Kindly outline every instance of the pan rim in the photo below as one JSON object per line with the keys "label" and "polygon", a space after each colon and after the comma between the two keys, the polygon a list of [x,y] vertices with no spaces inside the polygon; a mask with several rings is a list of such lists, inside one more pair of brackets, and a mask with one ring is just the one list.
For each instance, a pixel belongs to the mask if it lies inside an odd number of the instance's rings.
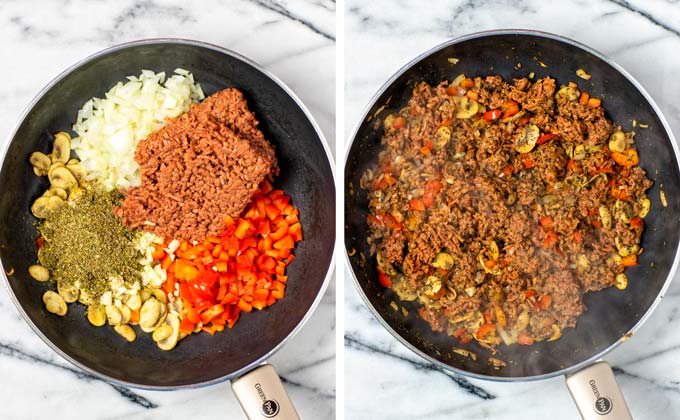
{"label": "pan rim", "polygon": [[[336,179],[334,159],[324,133],[309,110],[299,97],[280,79],[268,70],[254,61],[232,50],[206,42],[184,38],[163,37],[140,39],[114,45],[90,54],[69,66],[48,82],[30,101],[20,115],[7,138],[6,143],[0,153],[0,163],[4,162],[7,152],[19,129],[37,103],[58,83],[73,72],[92,61],[118,51],[145,45],[164,44],[174,44],[209,49],[230,56],[251,66],[266,76],[282,89],[296,104],[300,108],[318,136],[329,163],[334,187],[336,183]],[[293,337],[300,331],[314,313],[324,296],[334,272],[336,253],[336,238],[334,238],[331,253],[331,258],[322,284],[314,300],[303,317],[287,336],[259,358],[237,370],[210,380],[187,384],[167,386],[163,385],[149,385],[118,379],[99,372],[76,360],[50,341],[33,322],[24,310],[14,293],[2,262],[0,259],[1,276],[11,299],[24,320],[38,337],[57,354],[78,368],[106,382],[116,385],[142,390],[168,391],[184,389],[196,389],[224,382],[241,376],[263,364],[276,353]]]}
{"label": "pan rim", "polygon": [[[608,64],[628,80],[642,95],[652,108],[659,119],[671,143],[676,159],[677,169],[680,173],[680,150],[669,124],[658,106],[651,96],[631,74],[614,61],[598,51],[582,43],[567,37],[548,32],[525,29],[496,29],[465,34],[440,43],[421,53],[399,68],[378,90],[371,98],[354,127],[350,140],[345,150],[344,163],[346,170],[351,150],[361,126],[380,97],[399,77],[426,58],[452,45],[478,38],[506,35],[522,35],[549,39],[568,44],[589,53]],[[471,372],[452,366],[426,354],[395,331],[370,302],[354,271],[345,245],[344,259],[351,274],[353,283],[363,302],[378,321],[394,338],[414,353],[436,366],[467,377],[495,382],[531,382],[571,374],[600,360],[638,330],[651,315],[663,298],[675,275],[680,261],[680,242],[679,240],[669,273],[658,295],[633,327],[619,339],[601,351],[582,361],[555,371],[537,375],[501,377]]]}

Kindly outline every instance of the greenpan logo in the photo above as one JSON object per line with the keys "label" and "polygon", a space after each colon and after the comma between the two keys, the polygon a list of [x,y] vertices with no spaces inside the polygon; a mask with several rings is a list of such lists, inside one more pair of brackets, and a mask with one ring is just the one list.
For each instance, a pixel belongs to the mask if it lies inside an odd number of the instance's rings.
{"label": "greenpan logo", "polygon": [[257,383],[255,386],[259,396],[262,400],[261,413],[267,418],[273,418],[279,413],[280,407],[277,401],[272,399],[268,399],[264,392],[260,383]]}
{"label": "greenpan logo", "polygon": [[590,380],[589,383],[594,394],[596,398],[594,405],[594,409],[597,414],[601,415],[605,415],[609,414],[612,410],[613,406],[612,400],[605,396],[601,396],[596,384],[595,380]]}

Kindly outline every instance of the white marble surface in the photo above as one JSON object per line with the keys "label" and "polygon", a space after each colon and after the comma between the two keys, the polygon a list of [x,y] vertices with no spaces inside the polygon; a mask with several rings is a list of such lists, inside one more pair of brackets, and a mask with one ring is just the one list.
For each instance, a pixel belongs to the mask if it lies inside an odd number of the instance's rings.
{"label": "white marble surface", "polygon": [[[76,61],[103,48],[122,42],[148,37],[182,37],[210,42],[236,51],[260,63],[287,83],[310,108],[334,150],[335,95],[335,2],[331,0],[286,1],[270,0],[203,0],[195,2],[180,0],[119,0],[115,1],[47,0],[1,0],[0,6],[0,74],[5,83],[0,84],[0,136],[4,141],[23,109],[37,91],[58,73]],[[29,329],[9,299],[6,288],[1,286],[0,294],[0,419],[152,419],[245,419],[227,383],[196,390],[165,392],[150,392],[115,388],[101,381],[88,377],[55,354]],[[335,417],[335,289],[333,281],[321,304],[309,322],[271,361],[284,378],[289,392],[301,416],[306,419],[329,419]]]}
{"label": "white marble surface", "polygon": [[[680,3],[673,1],[574,0],[549,2],[538,0],[429,1],[426,7],[419,2],[347,0],[346,4],[345,99],[345,130],[349,136],[371,97],[388,77],[414,56],[449,38],[476,31],[503,28],[529,28],[557,33],[587,44],[611,57],[635,76],[657,101],[676,133],[680,133],[680,83],[677,78],[680,71]],[[346,270],[345,359],[345,417],[353,420],[448,419],[502,419],[512,420],[547,419],[558,420],[580,418],[561,378],[527,383],[499,383],[469,379],[439,370],[410,352],[383,329],[360,300]],[[606,359],[615,366],[618,379],[635,419],[680,419],[680,279],[676,279],[666,297],[644,327],[630,340],[608,355]]]}

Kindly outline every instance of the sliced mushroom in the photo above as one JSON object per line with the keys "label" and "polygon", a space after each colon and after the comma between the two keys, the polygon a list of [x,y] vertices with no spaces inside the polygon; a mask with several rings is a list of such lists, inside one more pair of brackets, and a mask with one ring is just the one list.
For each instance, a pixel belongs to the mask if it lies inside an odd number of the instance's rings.
{"label": "sliced mushroom", "polygon": [[52,169],[48,175],[49,177],[50,183],[54,186],[68,190],[78,186],[78,182],[72,173],[65,167],[57,167]]}
{"label": "sliced mushroom", "polygon": [[45,282],[50,279],[50,275],[48,269],[41,265],[37,264],[29,266],[28,271],[30,276],[36,280],[40,282]]}
{"label": "sliced mushroom", "polygon": [[179,328],[180,322],[178,316],[173,313],[166,318],[165,322],[172,327],[172,334],[166,338],[157,342],[158,347],[163,350],[168,351],[173,349],[176,345],[178,341],[179,335]]}
{"label": "sliced mushroom", "polygon": [[120,335],[125,338],[128,342],[133,342],[136,338],[136,334],[133,328],[130,326],[126,324],[122,324],[114,326],[114,330]]}
{"label": "sliced mushroom", "polygon": [[628,202],[621,200],[616,199],[614,206],[614,215],[616,219],[624,223],[630,223],[633,217],[633,211],[632,207]]}
{"label": "sliced mushroom", "polygon": [[142,305],[140,312],[139,327],[145,332],[150,333],[162,323],[167,312],[166,305],[154,298],[151,298]]}
{"label": "sliced mushroom", "polygon": [[558,340],[562,335],[562,333],[561,329],[558,325],[554,324],[551,327],[553,331],[553,333],[549,339],[548,337],[548,340],[549,342]]}
{"label": "sliced mushroom", "polygon": [[35,200],[31,207],[31,211],[34,216],[38,218],[43,219],[47,217],[49,213],[49,199],[52,197],[46,197],[42,196]]}
{"label": "sliced mushroom", "polygon": [[[58,168],[62,168],[66,166],[61,162],[55,161],[54,160],[50,167],[48,171],[48,176],[49,178],[49,174],[54,170]],[[50,155],[50,157],[53,157],[53,155]]]}
{"label": "sliced mushroom", "polygon": [[142,302],[143,303],[150,299],[153,295],[150,289],[146,288],[142,289],[139,294]]}
{"label": "sliced mushroom", "polygon": [[536,125],[532,124],[527,124],[518,134],[515,138],[514,143],[515,150],[520,153],[529,153],[534,147],[540,135],[540,130]]}
{"label": "sliced mushroom", "polygon": [[451,128],[446,126],[441,126],[443,127],[439,127],[435,133],[435,146],[438,148],[442,148],[447,145],[451,138]]}
{"label": "sliced mushroom", "polygon": [[126,324],[130,322],[131,312],[130,308],[126,305],[122,304],[119,308],[119,312],[120,310],[122,318],[121,320],[121,324]]}
{"label": "sliced mushroom", "polygon": [[53,195],[48,198],[47,207],[48,212],[55,210],[65,203],[63,199],[59,196]]}
{"label": "sliced mushroom", "polygon": [[478,112],[479,108],[479,104],[475,101],[470,100],[465,96],[454,96],[454,101],[456,108],[456,118],[463,119],[471,118],[473,116]]}
{"label": "sliced mushroom", "polygon": [[78,302],[84,305],[88,306],[96,303],[96,302],[94,298],[90,293],[85,290],[81,289],[80,292],[79,299],[78,297]]}
{"label": "sliced mushroom", "polygon": [[616,275],[615,280],[615,285],[617,289],[622,290],[626,289],[628,284],[628,279],[625,273],[620,273]]}
{"label": "sliced mushroom", "polygon": [[589,74],[583,69],[578,68],[576,71],[577,76],[585,80],[590,80],[592,76]]}
{"label": "sliced mushroom", "polygon": [[71,137],[67,133],[63,132],[58,132],[55,136],[54,140],[53,149],[53,153],[54,157],[57,162],[61,162],[65,164],[69,161],[71,149]]}
{"label": "sliced mushroom", "polygon": [[39,170],[41,174],[46,175],[50,167],[51,163],[51,159],[46,155],[40,152],[34,152],[29,156],[29,161],[34,168],[34,169]]}
{"label": "sliced mushroom", "polygon": [[79,296],[80,290],[72,285],[67,285],[60,282],[57,287],[58,293],[67,303],[72,303],[77,301]]}
{"label": "sliced mushroom", "polygon": [[113,326],[121,324],[122,320],[122,315],[121,311],[115,306],[113,305],[109,305],[104,308],[106,309],[105,310],[106,314],[109,325],[113,325]]}
{"label": "sliced mushroom", "polygon": [[529,319],[528,312],[524,309],[518,316],[514,329],[519,332],[525,331],[529,324]]}
{"label": "sliced mushroom", "polygon": [[442,282],[440,278],[436,276],[430,276],[426,279],[426,283],[423,287],[422,291],[427,297],[431,299],[435,299],[441,297],[442,286]]}
{"label": "sliced mushroom", "polygon": [[604,228],[610,229],[612,225],[612,221],[610,212],[606,206],[600,206],[598,209],[599,214],[600,218],[602,224]]}
{"label": "sliced mushroom", "polygon": [[42,299],[48,312],[53,313],[60,316],[64,316],[67,312],[67,305],[63,298],[58,294],[53,291],[48,291],[44,293],[44,294]]}
{"label": "sliced mushroom", "polygon": [[85,170],[80,163],[70,163],[66,165],[66,168],[71,172],[78,182],[80,184],[86,181],[86,174]]}
{"label": "sliced mushroom", "polygon": [[587,155],[587,153],[586,149],[584,145],[578,145],[574,147],[573,154],[573,159],[579,161],[577,160],[582,160],[586,159]]}
{"label": "sliced mushroom", "polygon": [[555,98],[558,99],[561,97],[565,97],[569,101],[574,101],[578,99],[580,95],[580,93],[576,88],[569,86],[564,86],[559,89],[555,95]]}
{"label": "sliced mushroom", "polygon": [[621,131],[616,131],[610,136],[608,146],[611,151],[618,152],[623,152],[626,148],[627,144],[626,143],[626,139],[625,134]]}
{"label": "sliced mushroom", "polygon": [[164,323],[164,324],[160,326],[155,330],[153,331],[152,335],[153,341],[158,342],[164,340],[172,335],[173,331],[173,330],[172,326],[166,323]]}
{"label": "sliced mushroom", "polygon": [[617,266],[622,264],[622,258],[616,251],[609,256],[606,260],[607,265],[612,265]]}
{"label": "sliced mushroom", "polygon": [[453,257],[449,254],[444,252],[439,252],[436,256],[432,264],[433,267],[442,269],[446,270],[450,270],[454,265],[454,261]]}
{"label": "sliced mushroom", "polygon": [[141,296],[137,293],[128,296],[124,303],[132,310],[135,311],[140,309],[142,304]]}
{"label": "sliced mushroom", "polygon": [[154,297],[158,300],[164,304],[168,303],[167,302],[167,296],[165,292],[163,290],[159,289],[153,289],[152,292]]}
{"label": "sliced mushroom", "polygon": [[103,326],[106,322],[107,318],[105,309],[103,305],[97,304],[92,305],[88,306],[87,313],[87,317],[89,322],[93,325],[99,327]]}
{"label": "sliced mushroom", "polygon": [[396,271],[388,261],[386,261],[384,254],[380,251],[379,250],[376,254],[376,259],[378,267],[385,273],[391,276],[397,275]]}
{"label": "sliced mushroom", "polygon": [[[56,196],[62,199],[63,200],[67,200],[68,196],[68,193],[64,189],[58,187],[52,186],[49,190],[45,191],[51,193],[50,196]],[[45,196],[45,194],[42,195]]]}
{"label": "sliced mushroom", "polygon": [[644,219],[648,214],[651,208],[651,201],[646,197],[644,197],[641,202],[640,204],[641,208],[638,214],[639,217]]}
{"label": "sliced mushroom", "polygon": [[498,247],[495,241],[492,240],[487,243],[487,250],[486,254],[489,258],[493,260],[497,260],[498,259],[500,255]]}
{"label": "sliced mushroom", "polygon": [[68,200],[72,202],[77,200],[81,198],[85,194],[86,190],[83,188],[79,187],[76,187],[72,188],[70,193],[68,196]]}
{"label": "sliced mushroom", "polygon": [[620,243],[620,241],[619,237],[615,237],[615,245],[617,249],[619,256],[624,257],[637,254],[639,250],[639,246],[636,244],[628,246],[625,246]]}
{"label": "sliced mushroom", "polygon": [[580,272],[581,271],[586,271],[590,270],[590,262],[586,255],[582,254],[580,254],[577,258],[576,264]]}

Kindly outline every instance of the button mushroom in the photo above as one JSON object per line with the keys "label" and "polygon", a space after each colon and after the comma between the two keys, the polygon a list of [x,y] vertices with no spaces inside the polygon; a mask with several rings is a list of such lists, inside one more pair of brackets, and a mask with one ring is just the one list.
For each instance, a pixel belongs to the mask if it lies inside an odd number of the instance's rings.
{"label": "button mushroom", "polygon": [[53,155],[56,161],[66,164],[69,161],[71,149],[71,136],[64,132],[59,132],[55,134],[53,149]]}
{"label": "button mushroom", "polygon": [[50,276],[49,271],[45,267],[41,265],[36,264],[29,266],[28,271],[30,276],[36,280],[40,282],[45,282],[49,280]]}
{"label": "button mushroom", "polygon": [[518,134],[515,138],[514,143],[515,150],[520,153],[529,153],[534,147],[540,135],[540,130],[536,125],[532,124],[527,124]]}
{"label": "button mushroom", "polygon": [[153,331],[152,335],[153,341],[157,342],[161,341],[171,336],[173,332],[173,330],[172,326],[166,323],[164,323],[164,324],[160,326],[155,330]]}
{"label": "button mushroom", "polygon": [[564,86],[559,89],[555,95],[555,98],[558,99],[563,97],[567,99],[569,101],[574,101],[578,99],[579,99],[580,93],[577,89],[571,86]]}
{"label": "button mushroom", "polygon": [[438,148],[443,148],[450,141],[451,137],[451,131],[450,127],[444,126],[439,127],[435,133],[435,146]]}
{"label": "button mushroom", "polygon": [[114,326],[114,330],[120,335],[125,338],[128,342],[133,342],[136,338],[136,334],[132,327],[126,324],[122,324]]}
{"label": "button mushroom", "polygon": [[53,186],[61,188],[65,190],[69,190],[77,186],[78,186],[78,182],[72,173],[64,166],[52,168],[48,174],[50,182]]}
{"label": "button mushroom", "polygon": [[107,317],[106,316],[106,312],[104,306],[99,304],[89,305],[87,311],[87,317],[89,322],[93,325],[99,327],[103,326],[106,322]]}
{"label": "button mushroom", "polygon": [[432,264],[433,267],[442,269],[446,270],[450,270],[454,265],[454,261],[453,257],[449,254],[444,252],[439,252],[436,256]]}
{"label": "button mushroom", "polygon": [[63,298],[58,294],[53,291],[48,291],[44,293],[44,294],[42,299],[48,312],[61,316],[64,316],[67,312],[67,305]]}
{"label": "button mushroom", "polygon": [[179,328],[180,322],[178,316],[174,314],[170,314],[165,321],[166,324],[171,326],[173,331],[168,337],[164,339],[157,342],[158,347],[163,350],[168,351],[173,349],[176,345],[178,341],[179,337]]}
{"label": "button mushroom", "polygon": [[645,197],[641,200],[640,207],[641,207],[638,216],[643,219],[647,216],[651,208],[651,201],[646,197]]}
{"label": "button mushroom", "polygon": [[29,161],[36,171],[37,170],[41,175],[40,176],[48,175],[47,173],[51,164],[51,159],[46,155],[40,152],[34,152],[29,156]]}
{"label": "button mushroom", "polygon": [[79,289],[71,285],[64,284],[60,282],[57,287],[58,293],[67,303],[72,303],[77,301],[79,296]]}
{"label": "button mushroom", "polygon": [[154,298],[151,298],[142,305],[140,312],[139,327],[145,332],[149,333],[156,329],[165,319],[167,312],[167,308],[165,304]]}
{"label": "button mushroom", "polygon": [[122,320],[122,315],[121,311],[115,306],[113,305],[109,305],[105,307],[105,310],[109,325],[113,325],[113,326],[121,324]]}
{"label": "button mushroom", "polygon": [[625,135],[622,131],[618,130],[620,131],[616,131],[610,136],[608,146],[611,151],[618,152],[623,152],[627,147]]}
{"label": "button mushroom", "polygon": [[622,290],[626,289],[628,284],[628,280],[626,275],[624,273],[620,273],[616,275],[615,280],[615,285],[617,289]]}
{"label": "button mushroom", "polygon": [[609,229],[612,227],[612,222],[611,215],[607,207],[605,206],[599,206],[598,211],[600,218],[602,224],[604,228]]}
{"label": "button mushroom", "polygon": [[456,109],[456,118],[463,119],[471,118],[473,116],[478,112],[479,108],[479,104],[475,101],[470,100],[465,96],[458,96],[454,97],[454,101]]}

